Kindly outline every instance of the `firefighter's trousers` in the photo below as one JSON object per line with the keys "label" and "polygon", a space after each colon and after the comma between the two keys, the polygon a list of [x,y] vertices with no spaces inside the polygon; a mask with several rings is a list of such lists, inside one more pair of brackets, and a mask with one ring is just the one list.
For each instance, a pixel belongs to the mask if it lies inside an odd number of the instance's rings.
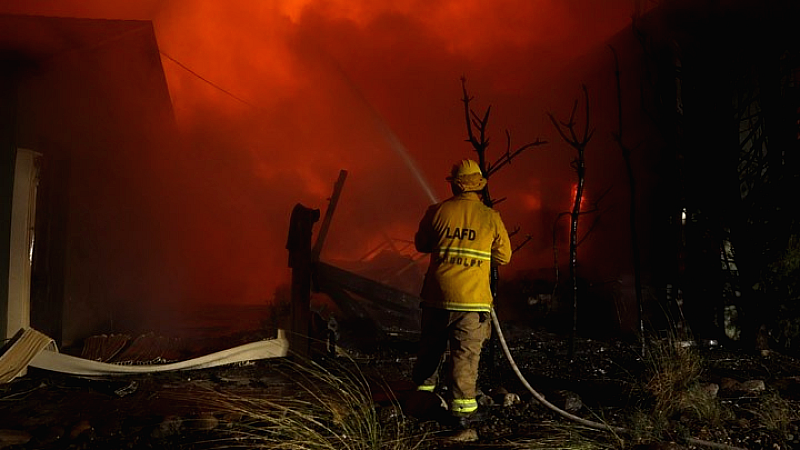
{"label": "firefighter's trousers", "polygon": [[489,312],[452,311],[428,307],[422,307],[422,332],[418,357],[412,373],[412,378],[419,390],[433,391],[436,387],[443,358],[449,344],[450,353],[448,384],[452,394],[450,403],[451,412],[456,415],[469,415],[477,410],[477,378],[481,349],[490,332]]}

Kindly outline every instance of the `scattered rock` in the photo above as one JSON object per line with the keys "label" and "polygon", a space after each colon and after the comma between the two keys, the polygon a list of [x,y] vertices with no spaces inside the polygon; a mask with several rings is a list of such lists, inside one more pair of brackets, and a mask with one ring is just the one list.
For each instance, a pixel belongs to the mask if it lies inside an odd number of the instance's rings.
{"label": "scattered rock", "polygon": [[201,412],[195,416],[188,419],[184,421],[184,426],[189,429],[201,431],[207,431],[215,429],[219,424],[219,420],[212,413],[208,412]]}
{"label": "scattered rock", "polygon": [[720,389],[719,385],[715,383],[704,383],[700,386],[702,391],[706,393],[712,398],[716,398]]}
{"label": "scattered rock", "polygon": [[720,379],[719,388],[724,391],[740,391],[740,384],[737,380],[727,377]]}
{"label": "scattered rock", "polygon": [[558,390],[553,392],[551,403],[567,412],[573,413],[578,411],[584,407],[580,396],[572,391],[564,390]]}
{"label": "scattered rock", "polygon": [[719,382],[720,390],[724,392],[725,396],[755,395],[766,390],[765,381],[758,379],[753,379],[742,382],[729,378],[724,378]]}
{"label": "scattered rock", "polygon": [[444,445],[451,444],[470,442],[474,442],[478,440],[478,435],[477,431],[471,428],[467,428],[469,429],[460,430],[444,435],[440,440]]}
{"label": "scattered rock", "polygon": [[500,405],[507,408],[508,407],[521,403],[521,399],[519,395],[515,393],[508,392],[508,390],[502,387],[494,389],[489,396],[483,396],[489,400],[485,406],[489,406]]}
{"label": "scattered rock", "polygon": [[521,403],[521,399],[519,395],[515,393],[506,393],[503,397],[501,403],[503,407],[510,407],[517,404]]}
{"label": "scattered rock", "polygon": [[181,417],[174,415],[165,416],[159,425],[154,428],[151,435],[154,438],[160,439],[176,435],[180,433],[183,426],[183,421]]}
{"label": "scattered rock", "polygon": [[762,380],[753,379],[755,380],[749,380],[741,383],[740,388],[742,391],[752,393],[765,391],[766,387],[765,382]]}

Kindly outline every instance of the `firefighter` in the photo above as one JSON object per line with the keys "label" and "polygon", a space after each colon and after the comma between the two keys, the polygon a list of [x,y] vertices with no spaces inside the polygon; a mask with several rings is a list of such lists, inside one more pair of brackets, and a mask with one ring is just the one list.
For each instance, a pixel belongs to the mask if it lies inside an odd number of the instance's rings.
{"label": "firefighter", "polygon": [[449,418],[458,426],[464,428],[478,419],[477,380],[480,355],[484,340],[489,337],[491,326],[490,314],[493,298],[490,288],[490,271],[492,265],[503,265],[509,262],[512,254],[508,233],[498,212],[486,206],[482,201],[482,193],[487,183],[477,162],[470,160],[462,160],[454,165],[448,178],[454,196],[429,208],[421,220],[415,236],[415,245],[418,251],[430,254],[430,263],[422,286],[422,331],[418,356],[412,374],[412,380],[420,391],[433,392],[437,386],[440,366],[448,346],[450,357],[447,376]]}

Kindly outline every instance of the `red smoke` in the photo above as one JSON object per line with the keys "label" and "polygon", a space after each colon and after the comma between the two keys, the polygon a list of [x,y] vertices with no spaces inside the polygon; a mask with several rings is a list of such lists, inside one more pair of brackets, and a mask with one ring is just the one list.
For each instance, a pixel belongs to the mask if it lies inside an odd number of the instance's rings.
{"label": "red smoke", "polygon": [[460,79],[464,75],[478,112],[492,104],[490,160],[505,152],[505,128],[511,132],[514,147],[541,137],[552,144],[523,154],[492,179],[493,196],[509,198],[499,206],[509,229],[520,226],[520,237],[531,233],[535,240],[515,257],[515,269],[528,269],[550,255],[549,219],[540,218],[546,209],[552,217],[569,201],[563,185],[574,181],[566,151],[544,116],[548,110],[567,111],[578,89],[557,98],[549,81],[569,64],[630,24],[631,0],[469,0],[376,2],[368,0],[221,1],[203,0],[92,1],[32,0],[0,6],[0,12],[109,19],[153,20],[170,93],[185,146],[163,150],[165,163],[174,164],[175,188],[181,198],[164,211],[164,228],[171,231],[172,260],[161,263],[180,265],[186,300],[209,302],[259,303],[270,300],[276,287],[287,280],[285,241],[291,207],[296,203],[324,210],[340,169],[349,173],[322,259],[358,259],[384,238],[411,239],[420,216],[432,199],[405,161],[406,151],[439,200],[450,194],[444,178],[454,160],[474,156],[466,138]]}

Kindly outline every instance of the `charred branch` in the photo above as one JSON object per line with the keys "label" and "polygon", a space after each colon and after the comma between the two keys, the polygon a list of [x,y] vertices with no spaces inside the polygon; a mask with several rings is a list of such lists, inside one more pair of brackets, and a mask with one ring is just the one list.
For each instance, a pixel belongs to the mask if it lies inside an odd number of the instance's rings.
{"label": "charred branch", "polygon": [[516,246],[513,251],[515,252],[521,249],[522,248],[532,240],[532,236],[529,234],[528,234],[523,241]]}
{"label": "charred branch", "polygon": [[511,152],[511,139],[510,132],[506,129],[506,137],[507,141],[506,152],[493,163],[487,164],[487,173],[490,175],[496,172],[506,165],[511,163],[511,161],[525,150],[542,145],[547,144],[547,142],[538,138],[533,142],[524,145]]}
{"label": "charred branch", "polygon": [[[511,164],[512,160],[527,150],[536,147],[546,144],[548,142],[538,138],[534,141],[525,144],[512,150],[510,131],[506,130],[506,152],[493,162],[487,162],[486,151],[490,143],[488,135],[488,124],[492,106],[487,107],[483,114],[476,113],[471,107],[472,97],[468,92],[466,86],[466,77],[461,76],[462,90],[462,101],[464,105],[465,122],[467,131],[467,141],[471,144],[478,157],[478,163],[484,175],[487,180],[505,166]],[[507,198],[492,199],[487,185],[483,192],[485,205],[493,208]],[[532,238],[527,238],[518,245],[514,251],[521,249]],[[520,231],[517,226],[515,231],[508,235],[512,236]]]}

